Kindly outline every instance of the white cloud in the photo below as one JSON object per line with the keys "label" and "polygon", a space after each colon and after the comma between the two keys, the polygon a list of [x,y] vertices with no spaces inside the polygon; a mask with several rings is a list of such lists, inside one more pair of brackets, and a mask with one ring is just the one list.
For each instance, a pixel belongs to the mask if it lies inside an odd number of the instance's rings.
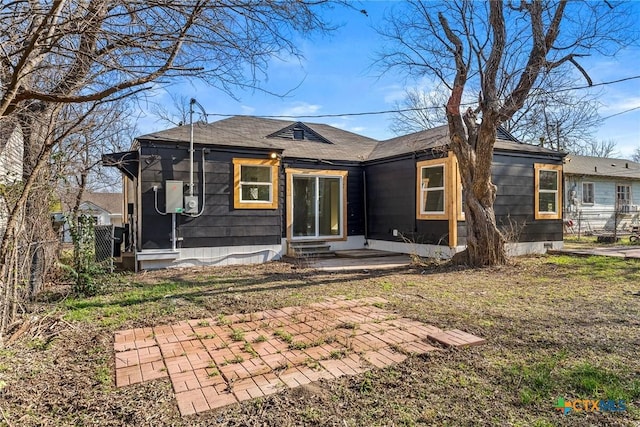
{"label": "white cloud", "polygon": [[609,114],[613,114],[619,112],[625,111],[634,108],[640,107],[640,96],[627,96],[620,94],[617,96],[603,97],[599,99],[602,103],[600,110],[601,114],[605,113]]}
{"label": "white cloud", "polygon": [[307,61],[303,56],[297,56],[288,52],[280,52],[280,53],[271,55],[270,60],[269,67],[284,69],[288,69],[300,72],[304,72]]}
{"label": "white cloud", "polygon": [[390,104],[394,104],[397,102],[402,101],[405,97],[405,93],[406,89],[399,85],[393,85],[382,88],[383,93],[388,91],[383,98],[385,103]]}
{"label": "white cloud", "polygon": [[[441,82],[424,77],[412,85],[403,86],[399,85],[393,85],[383,88],[384,91],[388,91],[384,97],[385,104],[395,104],[402,101],[406,98],[406,93],[410,91],[413,92],[415,91],[427,94],[429,97],[433,97],[435,99],[439,99],[444,94],[448,94],[448,90]],[[465,98],[472,97],[470,98],[476,99],[466,91],[465,93]]]}
{"label": "white cloud", "polygon": [[255,111],[256,110],[254,107],[243,105],[240,106],[243,115],[252,115]]}
{"label": "white cloud", "polygon": [[317,113],[322,107],[321,105],[306,103],[308,102],[296,102],[290,106],[279,112],[275,115],[284,117],[291,116],[297,116],[312,115]]}

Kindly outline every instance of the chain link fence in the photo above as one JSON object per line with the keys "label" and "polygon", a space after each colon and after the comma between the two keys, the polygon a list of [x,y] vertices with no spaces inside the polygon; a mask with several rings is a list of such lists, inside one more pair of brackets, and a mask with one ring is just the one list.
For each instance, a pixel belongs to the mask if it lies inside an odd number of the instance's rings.
{"label": "chain link fence", "polygon": [[640,212],[634,211],[627,209],[611,209],[609,210],[585,210],[565,211],[563,216],[564,220],[564,229],[565,235],[578,236],[608,236],[614,238],[637,234],[640,226]]}
{"label": "chain link fence", "polygon": [[114,272],[114,260],[121,255],[121,245],[123,241],[124,228],[111,225],[95,225],[91,234],[93,242],[85,242],[85,250],[89,250],[93,249],[95,262],[111,272]]}
{"label": "chain link fence", "polygon": [[47,276],[58,258],[57,253],[59,249],[59,240],[49,240],[47,241],[32,242],[17,247],[16,256],[17,258],[13,264],[14,270],[13,269],[14,278],[18,284],[16,297],[17,301],[32,300],[41,292],[47,280]]}
{"label": "chain link fence", "polygon": [[113,257],[114,239],[114,231],[115,227],[112,225],[101,225],[99,226],[95,226],[94,231],[94,240],[93,244],[95,253],[95,261],[107,269],[112,272],[114,267]]}

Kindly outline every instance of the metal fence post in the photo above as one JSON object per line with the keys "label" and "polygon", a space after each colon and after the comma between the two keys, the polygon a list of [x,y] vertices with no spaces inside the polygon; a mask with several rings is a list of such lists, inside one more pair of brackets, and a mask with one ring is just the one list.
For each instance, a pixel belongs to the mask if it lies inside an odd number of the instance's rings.
{"label": "metal fence post", "polygon": [[578,210],[578,240],[580,240],[581,236],[581,227],[582,215],[582,211],[580,210]]}

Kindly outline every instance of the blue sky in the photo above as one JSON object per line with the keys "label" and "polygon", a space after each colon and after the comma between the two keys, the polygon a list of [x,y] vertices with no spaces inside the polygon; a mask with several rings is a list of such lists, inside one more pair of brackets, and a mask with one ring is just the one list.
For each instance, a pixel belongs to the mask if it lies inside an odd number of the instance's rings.
{"label": "blue sky", "polygon": [[[388,7],[398,7],[400,3],[378,1],[357,3],[356,9],[367,9],[368,17],[356,10],[341,8],[333,10],[328,18],[341,27],[328,36],[315,37],[311,40],[301,40],[298,44],[304,56],[302,60],[295,58],[275,58],[269,66],[268,80],[261,85],[268,91],[288,95],[281,98],[258,91],[235,91],[236,99],[217,89],[194,82],[182,82],[149,94],[147,105],[141,106],[148,111],[154,110],[150,104],[157,103],[171,107],[171,94],[188,98],[195,97],[209,114],[246,114],[262,116],[288,116],[355,113],[390,110],[402,97],[406,87],[424,86],[425,82],[409,80],[395,73],[380,75],[380,71],[372,66],[376,52],[382,41],[373,27],[379,24]],[[594,130],[597,140],[616,140],[619,157],[630,157],[635,148],[640,146],[640,108],[602,121],[600,128]],[[640,48],[624,50],[614,58],[593,58],[584,64],[595,83],[616,80],[640,74]],[[387,114],[300,119],[304,121],[325,123],[377,139],[386,139],[395,136],[389,129],[392,115]],[[640,78],[623,83],[604,86],[602,90],[600,117],[606,117],[640,106]],[[143,113],[136,124],[140,135],[169,127],[152,115]],[[217,120],[222,117],[211,115],[209,121]]]}

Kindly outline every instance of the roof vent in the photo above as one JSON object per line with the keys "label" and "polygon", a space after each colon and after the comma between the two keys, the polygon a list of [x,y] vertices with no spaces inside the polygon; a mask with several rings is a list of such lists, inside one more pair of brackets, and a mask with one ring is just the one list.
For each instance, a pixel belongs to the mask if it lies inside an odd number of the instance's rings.
{"label": "roof vent", "polygon": [[625,168],[629,169],[627,168],[629,168],[629,164],[627,163],[625,163]]}
{"label": "roof vent", "polygon": [[594,167],[595,172],[597,172],[597,166]]}
{"label": "roof vent", "polygon": [[296,140],[303,140],[304,138],[304,129],[300,128],[294,128],[293,131],[293,139]]}

